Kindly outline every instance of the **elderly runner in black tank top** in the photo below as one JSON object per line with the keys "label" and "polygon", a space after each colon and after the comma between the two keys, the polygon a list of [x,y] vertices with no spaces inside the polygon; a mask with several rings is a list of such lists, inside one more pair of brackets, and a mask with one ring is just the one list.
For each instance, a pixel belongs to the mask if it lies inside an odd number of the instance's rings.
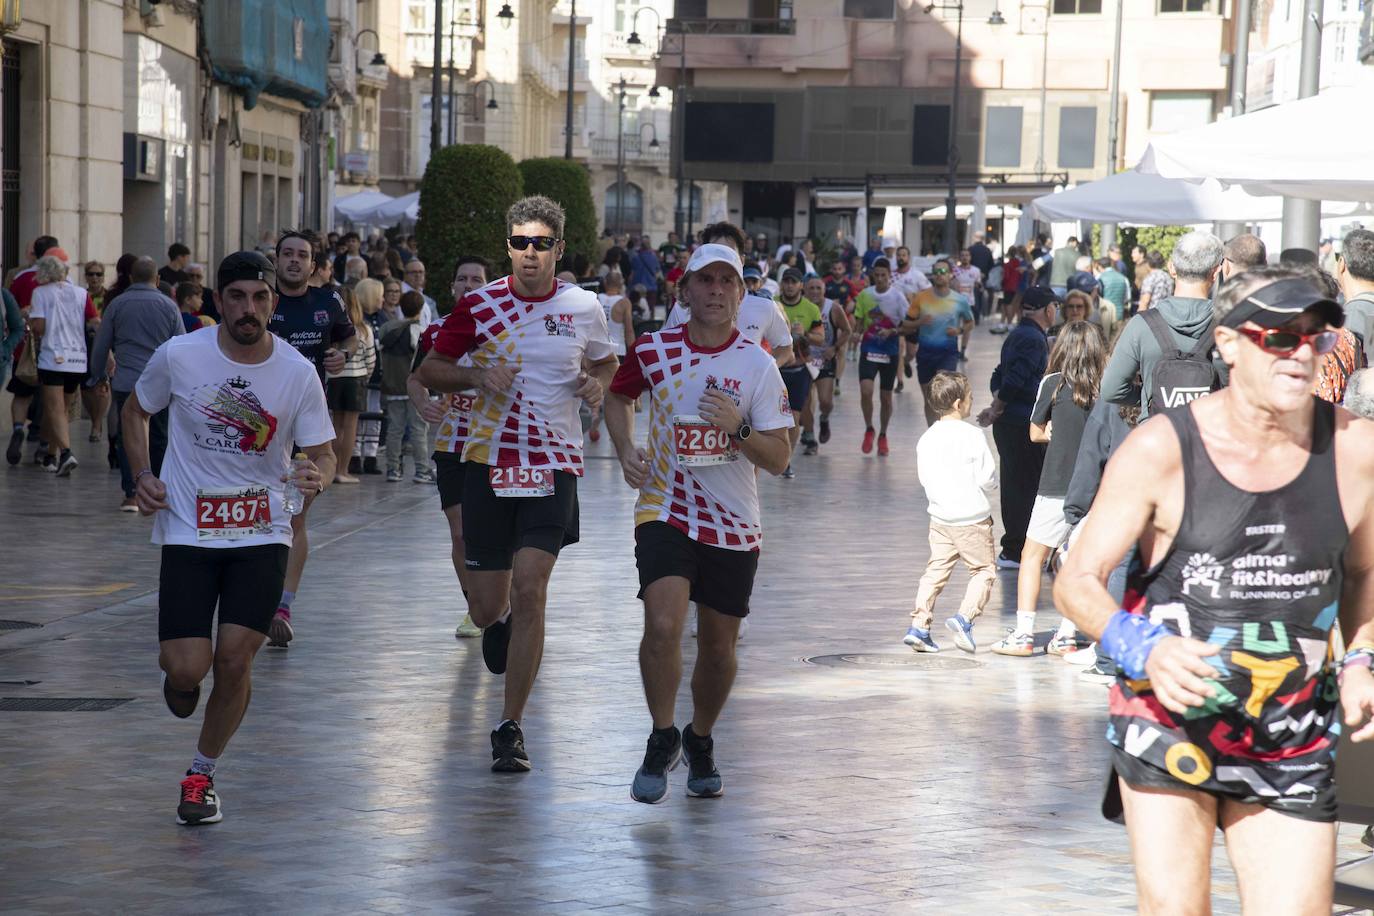
{"label": "elderly runner in black tank top", "polygon": [[[1141,425],[1111,460],[1084,531],[1055,585],[1055,602],[1123,668],[1109,699],[1110,776],[1104,814],[1126,817],[1142,913],[1208,913],[1213,830],[1222,827],[1246,912],[1330,913],[1335,856],[1334,751],[1341,724],[1337,698],[1356,741],[1374,739],[1374,679],[1368,666],[1374,637],[1374,534],[1366,521],[1374,510],[1374,425],[1310,396],[1319,355],[1329,349],[1342,311],[1304,278],[1290,272],[1262,269],[1230,280],[1218,293],[1216,346],[1230,369],[1230,387]],[[1145,568],[1136,571],[1123,610],[1111,600],[1103,583],[1133,543]],[[1338,619],[1349,653],[1333,658],[1333,628]]]}

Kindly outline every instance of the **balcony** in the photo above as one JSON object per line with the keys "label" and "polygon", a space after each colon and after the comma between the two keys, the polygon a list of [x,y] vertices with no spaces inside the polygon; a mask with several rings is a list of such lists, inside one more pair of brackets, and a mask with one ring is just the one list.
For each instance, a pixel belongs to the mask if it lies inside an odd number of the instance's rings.
{"label": "balcony", "polygon": [[628,33],[611,32],[602,35],[603,53],[607,58],[619,60],[642,61],[647,65],[658,50],[654,45],[652,36],[641,36],[641,42],[634,45],[627,44]]}
{"label": "balcony", "polygon": [[[645,164],[666,164],[669,160],[669,146],[662,139],[658,148],[650,147],[649,142],[628,134],[624,139],[624,152],[626,161]],[[593,138],[591,142],[591,157],[594,161],[613,162],[617,161],[617,141],[613,138]]]}
{"label": "balcony", "polygon": [[671,19],[668,23],[668,31],[683,33],[690,35],[728,35],[732,36],[769,35],[794,35],[796,31],[796,19]]}
{"label": "balcony", "polygon": [[[534,80],[545,93],[553,98],[557,98],[566,87],[559,75],[558,69],[538,47],[531,47],[524,53],[521,65],[522,74]],[[562,77],[566,78],[566,72]]]}

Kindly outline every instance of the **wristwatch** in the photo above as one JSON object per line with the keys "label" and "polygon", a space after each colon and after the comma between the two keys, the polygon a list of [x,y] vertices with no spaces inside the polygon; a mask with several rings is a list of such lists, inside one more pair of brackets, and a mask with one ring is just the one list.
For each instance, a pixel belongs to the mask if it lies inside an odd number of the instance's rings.
{"label": "wristwatch", "polygon": [[752,433],[752,429],[750,425],[746,423],[741,423],[736,432],[730,437],[742,442],[748,439]]}

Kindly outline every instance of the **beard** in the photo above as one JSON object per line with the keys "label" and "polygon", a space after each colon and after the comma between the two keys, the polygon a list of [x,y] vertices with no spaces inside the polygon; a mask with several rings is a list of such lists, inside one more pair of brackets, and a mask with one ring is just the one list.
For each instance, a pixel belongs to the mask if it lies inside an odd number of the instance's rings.
{"label": "beard", "polygon": [[254,318],[243,318],[231,325],[227,325],[227,329],[230,336],[236,343],[247,346],[255,344],[260,341],[265,332],[263,326]]}

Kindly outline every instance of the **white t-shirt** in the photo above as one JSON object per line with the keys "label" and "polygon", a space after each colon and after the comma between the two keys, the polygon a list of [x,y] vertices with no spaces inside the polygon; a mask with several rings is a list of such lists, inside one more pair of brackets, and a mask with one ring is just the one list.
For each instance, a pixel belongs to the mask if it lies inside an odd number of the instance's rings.
{"label": "white t-shirt", "polygon": [[[745,293],[734,324],[743,336],[761,345],[766,352],[770,352],[775,348],[791,345],[792,339],[791,330],[784,313],[775,301],[760,294]],[[690,318],[690,312],[686,305],[680,302],[673,307],[661,330],[668,330],[685,325]]]}
{"label": "white t-shirt", "polygon": [[932,286],[930,280],[926,277],[925,273],[914,265],[910,265],[906,272],[898,272],[894,269],[892,275],[893,285],[904,293],[915,294]]}
{"label": "white t-shirt", "polygon": [[941,419],[935,423],[918,439],[917,450],[918,479],[928,499],[930,520],[943,525],[958,526],[975,524],[991,517],[991,506],[988,494],[995,486],[995,463],[984,431],[966,422]]}
{"label": "white t-shirt", "polygon": [[463,450],[463,460],[498,467],[528,467],[561,470],[580,475],[583,471],[583,437],[576,391],[584,358],[593,364],[614,355],[603,309],[595,294],[557,279],[548,295],[527,300],[516,297],[509,278],[503,278],[465,296],[442,323],[435,338],[434,351],[455,360],[470,353],[473,365],[483,369],[508,362],[519,370],[512,388],[497,396],[475,391],[468,439]]}
{"label": "white t-shirt", "polygon": [[[282,506],[283,476],[288,473],[294,445],[304,448],[333,441],[334,432],[315,366],[294,348],[274,336],[272,356],[260,364],[233,362],[220,348],[218,329],[206,328],[200,332],[171,338],[156,349],[134,388],[141,406],[150,414],[170,406],[168,448],[161,472],[171,508],[155,515],[152,540],[156,544],[225,548],[292,543],[290,516]],[[252,499],[243,490],[266,490],[264,503],[244,519],[234,519]],[[217,521],[242,521],[242,535],[209,534]],[[253,528],[253,518],[264,523]]]}
{"label": "white t-shirt", "polygon": [[605,315],[610,338],[616,357],[623,357],[626,352],[627,343],[625,339],[625,330],[623,322],[615,320],[612,314],[614,305],[626,298],[621,294],[598,293],[597,297]]}
{"label": "white t-shirt", "polygon": [[37,286],[32,295],[30,318],[41,318],[46,322],[36,363],[39,369],[71,373],[85,373],[87,369],[87,353],[85,327],[89,295],[86,290],[64,280]]}
{"label": "white t-shirt", "polygon": [[758,550],[762,534],[756,470],[721,430],[699,418],[699,403],[707,389],[723,391],[740,407],[745,422],[758,431],[792,427],[793,421],[786,390],[775,361],[737,331],[723,347],[711,351],[693,346],[684,327],[645,334],[632,345],[611,386],[611,391],[633,399],[648,390],[651,394],[647,452],[650,473],[636,504],[635,525],[659,520],[680,529],[696,542],[733,550]]}

